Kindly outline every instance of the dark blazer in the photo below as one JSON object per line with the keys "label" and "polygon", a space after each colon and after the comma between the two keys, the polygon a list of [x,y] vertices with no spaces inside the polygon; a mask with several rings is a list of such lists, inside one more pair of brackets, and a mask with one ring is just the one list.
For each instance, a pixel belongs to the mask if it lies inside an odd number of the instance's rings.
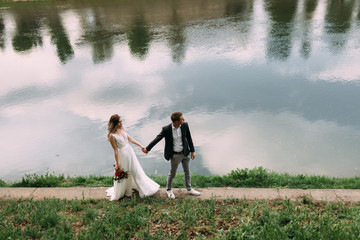
{"label": "dark blazer", "polygon": [[[172,124],[163,127],[162,130],[156,137],[146,148],[149,152],[161,139],[165,137],[165,141],[164,156],[166,160],[170,160],[172,158],[173,154],[173,141],[172,128]],[[185,121],[180,127],[181,129],[182,136],[182,140],[184,155],[188,156],[190,152],[195,152],[194,146],[193,143],[188,125]]]}

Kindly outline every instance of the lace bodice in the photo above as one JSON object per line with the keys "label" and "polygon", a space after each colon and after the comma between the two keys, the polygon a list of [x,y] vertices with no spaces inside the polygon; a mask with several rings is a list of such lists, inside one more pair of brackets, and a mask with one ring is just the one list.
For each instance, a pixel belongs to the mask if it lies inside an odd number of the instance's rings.
{"label": "lace bodice", "polygon": [[128,134],[127,136],[126,132],[122,132],[122,134],[112,134],[115,138],[117,147],[120,149],[127,145],[128,143]]}

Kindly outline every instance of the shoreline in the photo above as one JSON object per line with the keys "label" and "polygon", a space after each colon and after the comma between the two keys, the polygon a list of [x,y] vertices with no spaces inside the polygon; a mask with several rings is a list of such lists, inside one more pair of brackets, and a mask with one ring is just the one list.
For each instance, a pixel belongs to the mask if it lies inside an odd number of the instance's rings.
{"label": "shoreline", "polygon": [[[203,175],[199,175],[195,173],[191,174],[191,182],[193,188],[227,187],[240,188],[269,188],[292,189],[360,189],[360,177],[342,178],[329,177],[318,175],[302,175],[304,174],[293,175],[286,173],[278,173],[262,167],[257,167],[252,169],[236,169],[225,175],[220,176],[216,175],[207,176]],[[63,175],[55,175],[48,172],[43,175],[31,174],[23,176],[21,181],[18,182],[8,183],[0,179],[0,187],[44,188],[49,187],[65,188],[72,187],[109,187],[113,185],[112,176],[99,176],[91,175],[86,177],[82,176],[74,177],[66,177]],[[184,173],[178,173],[173,181],[173,188],[184,188]],[[162,187],[166,186],[167,176],[150,176],[150,177]]]}

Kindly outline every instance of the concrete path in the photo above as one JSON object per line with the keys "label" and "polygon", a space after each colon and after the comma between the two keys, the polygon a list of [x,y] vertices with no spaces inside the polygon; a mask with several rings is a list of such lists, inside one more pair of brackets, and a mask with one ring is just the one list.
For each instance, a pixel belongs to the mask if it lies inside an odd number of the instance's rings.
{"label": "concrete path", "polygon": [[[360,190],[338,189],[311,189],[307,190],[295,189],[284,189],[262,188],[237,188],[226,187],[222,188],[211,188],[197,189],[201,194],[201,196],[191,196],[186,194],[186,189],[173,189],[176,198],[184,198],[189,197],[205,199],[215,198],[219,200],[230,198],[234,198],[252,200],[280,200],[289,199],[294,201],[306,197],[315,201],[329,201],[356,202],[360,202]],[[32,198],[36,200],[47,198],[74,199],[107,199],[106,192],[105,193],[106,187],[83,187],[61,188],[10,188],[2,187],[0,190],[0,200],[15,200],[21,198]],[[166,191],[162,188],[152,197],[163,198],[167,198]]]}

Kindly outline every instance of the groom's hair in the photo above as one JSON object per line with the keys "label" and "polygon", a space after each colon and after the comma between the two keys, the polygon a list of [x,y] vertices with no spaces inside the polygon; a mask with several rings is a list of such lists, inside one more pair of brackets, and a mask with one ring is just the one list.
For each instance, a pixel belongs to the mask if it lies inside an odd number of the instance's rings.
{"label": "groom's hair", "polygon": [[180,121],[180,116],[181,118],[182,114],[181,112],[174,112],[173,114],[172,112],[171,118],[172,122]]}

